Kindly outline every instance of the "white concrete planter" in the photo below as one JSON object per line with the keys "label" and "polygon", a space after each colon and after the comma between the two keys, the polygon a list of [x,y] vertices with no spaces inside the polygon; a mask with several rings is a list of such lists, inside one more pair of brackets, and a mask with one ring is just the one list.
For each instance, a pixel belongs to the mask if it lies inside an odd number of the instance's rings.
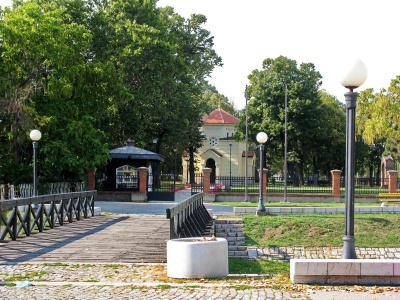
{"label": "white concrete planter", "polygon": [[167,276],[174,278],[208,278],[223,277],[229,275],[228,260],[228,244],[226,239],[217,237],[215,241],[201,241],[203,237],[194,237],[192,238],[185,238],[170,240],[167,243]]}

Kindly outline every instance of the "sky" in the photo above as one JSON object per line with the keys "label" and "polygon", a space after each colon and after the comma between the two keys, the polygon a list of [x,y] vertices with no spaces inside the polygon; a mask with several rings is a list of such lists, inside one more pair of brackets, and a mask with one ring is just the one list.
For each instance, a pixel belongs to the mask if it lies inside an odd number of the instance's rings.
{"label": "sky", "polygon": [[[400,45],[398,32],[400,25],[398,14],[400,10],[400,1],[396,0],[367,1],[363,0],[251,0],[245,1],[223,0],[159,0],[157,6],[172,6],[177,13],[187,18],[193,13],[202,14],[208,18],[204,26],[214,38],[214,49],[222,59],[224,65],[215,69],[208,80],[219,92],[234,102],[237,109],[245,108],[244,89],[249,83],[247,76],[254,70],[261,70],[263,60],[269,58],[274,59],[282,55],[301,63],[313,63],[322,76],[322,88],[342,101],[347,90],[339,83],[348,70],[348,66],[356,59],[363,61],[367,68],[368,73],[367,80],[357,91],[372,88],[377,92],[382,88],[388,88],[390,81],[400,74]],[[0,0],[0,6],[9,5],[12,0]]]}

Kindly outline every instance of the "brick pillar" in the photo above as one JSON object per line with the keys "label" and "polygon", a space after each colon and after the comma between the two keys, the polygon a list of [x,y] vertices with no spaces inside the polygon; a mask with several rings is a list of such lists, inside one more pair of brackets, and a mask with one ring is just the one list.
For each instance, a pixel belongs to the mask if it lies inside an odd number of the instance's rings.
{"label": "brick pillar", "polygon": [[263,191],[263,195],[266,195],[267,191],[268,179],[268,169],[265,169],[264,167],[263,172],[263,185],[262,189]]}
{"label": "brick pillar", "polygon": [[388,193],[396,193],[397,191],[397,177],[398,171],[394,170],[389,170],[391,171],[387,171],[389,178]]}
{"label": "brick pillar", "polygon": [[340,189],[340,182],[341,170],[331,170],[332,178],[332,195],[336,197],[340,197],[341,196]]}
{"label": "brick pillar", "polygon": [[92,170],[88,170],[87,175],[88,184],[88,188],[89,192],[91,190],[95,190],[95,181],[96,169],[90,169]]}
{"label": "brick pillar", "polygon": [[212,169],[210,168],[203,168],[203,193],[210,193],[210,181],[211,173]]}
{"label": "brick pillar", "polygon": [[147,193],[147,177],[148,169],[145,167],[140,167],[138,168],[139,176],[139,192],[142,193]]}

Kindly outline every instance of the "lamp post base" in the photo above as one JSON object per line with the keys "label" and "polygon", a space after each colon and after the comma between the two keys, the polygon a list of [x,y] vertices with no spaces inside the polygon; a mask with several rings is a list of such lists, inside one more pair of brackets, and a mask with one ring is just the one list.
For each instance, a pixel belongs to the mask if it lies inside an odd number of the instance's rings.
{"label": "lamp post base", "polygon": [[264,210],[265,211],[258,211],[257,209],[256,214],[256,216],[266,216],[267,214],[268,213]]}
{"label": "lamp post base", "polygon": [[256,211],[256,215],[265,215],[266,213],[266,209],[263,202],[263,200],[260,196],[258,204]]}
{"label": "lamp post base", "polygon": [[344,236],[343,239],[343,247],[341,259],[357,259],[357,256],[355,250],[355,237],[353,236]]}

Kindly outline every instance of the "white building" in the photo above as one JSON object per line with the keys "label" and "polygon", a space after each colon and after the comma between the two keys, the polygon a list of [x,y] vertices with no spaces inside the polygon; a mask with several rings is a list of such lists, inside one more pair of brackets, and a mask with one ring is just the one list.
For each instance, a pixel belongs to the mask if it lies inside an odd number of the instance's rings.
{"label": "white building", "polygon": [[[202,127],[199,129],[204,136],[203,142],[202,146],[195,155],[195,168],[196,172],[201,172],[204,167],[212,169],[211,176],[211,183],[215,183],[215,176],[230,176],[234,177],[238,176],[245,177],[246,146],[244,142],[235,141],[234,137],[236,130],[236,126],[240,123],[239,119],[221,109],[216,109],[208,115],[203,116],[202,121]],[[248,169],[248,176],[251,177],[255,174],[254,168],[255,156],[253,151],[247,151]],[[188,164],[183,156],[183,176],[186,177],[188,173]]]}

